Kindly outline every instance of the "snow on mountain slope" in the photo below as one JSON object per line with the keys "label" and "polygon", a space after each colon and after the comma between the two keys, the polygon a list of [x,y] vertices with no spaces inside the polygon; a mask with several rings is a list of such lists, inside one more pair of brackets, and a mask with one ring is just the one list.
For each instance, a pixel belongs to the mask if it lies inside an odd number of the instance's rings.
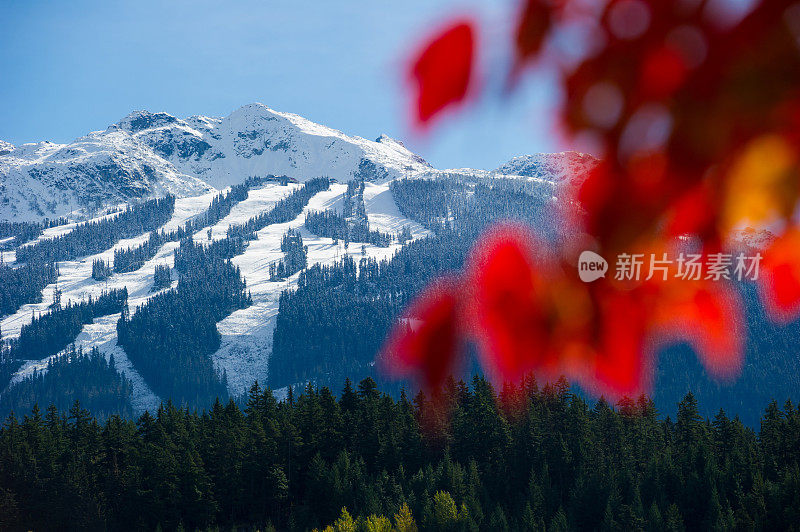
{"label": "snow on mountain slope", "polygon": [[400,143],[384,136],[375,141],[346,135],[339,131],[312,122],[297,115],[275,111],[261,104],[250,104],[235,111],[224,119],[198,116],[180,120],[163,113],[153,114],[145,112],[134,113],[110,129],[120,129],[130,132],[139,142],[148,146],[186,174],[195,176],[217,187],[235,184],[250,176],[283,175],[302,181],[314,177],[327,176],[344,182],[360,175],[368,180],[386,179],[429,168],[426,162],[409,151]]}
{"label": "snow on mountain slope", "polygon": [[556,183],[568,182],[576,176],[583,175],[596,164],[597,159],[590,155],[576,152],[562,152],[560,153],[542,153],[515,157],[506,163],[497,168],[496,172],[500,174],[524,176],[541,178]]}
{"label": "snow on mountain slope", "polygon": [[395,141],[383,136],[376,142],[346,135],[341,132],[309,121],[297,115],[274,111],[260,104],[251,104],[240,109],[216,123],[214,127],[204,131],[203,139],[212,146],[197,161],[187,160],[183,167],[215,186],[226,185],[241,181],[242,176],[269,175],[285,175],[303,181],[309,178],[327,176],[344,182],[360,175],[369,181],[391,178],[425,169],[427,164]]}
{"label": "snow on mountain slope", "polygon": [[[17,312],[4,318],[0,324],[4,339],[18,337],[22,326],[30,321],[32,313],[45,313],[52,302],[56,286],[61,290],[62,305],[71,300],[77,302],[86,298],[90,295],[97,296],[107,289],[127,287],[129,294],[129,304],[134,307],[139,296],[144,297],[149,294],[155,265],[173,261],[172,251],[179,243],[171,242],[164,245],[153,258],[146,262],[142,268],[133,272],[115,274],[106,281],[96,281],[91,277],[93,260],[113,261],[114,250],[138,245],[148,240],[149,232],[132,238],[121,240],[113,247],[98,254],[71,261],[58,262],[59,275],[56,283],[49,285],[44,289],[42,302],[23,305]],[[173,225],[182,225],[187,220],[204,211],[215,194],[207,194],[201,196],[178,199],[173,217],[161,228],[166,229]]]}
{"label": "snow on mountain slope", "polygon": [[19,246],[21,247],[30,246],[42,240],[52,239],[66,234],[74,230],[77,225],[86,222],[98,222],[105,219],[110,219],[115,217],[122,212],[122,209],[114,209],[107,213],[98,215],[83,221],[76,221],[47,228],[36,238]]}
{"label": "snow on mountain slope", "polygon": [[0,220],[28,221],[62,216],[76,212],[86,214],[109,206],[172,193],[178,196],[195,195],[209,191],[211,187],[195,177],[179,173],[175,167],[124,132],[106,132],[91,133],[65,146],[47,142],[18,146],[9,153],[0,156]]}
{"label": "snow on mountain slope", "polygon": [[[362,245],[367,257],[379,260],[391,258],[400,248],[400,243],[384,248],[352,241],[346,251],[342,242],[335,244],[332,239],[310,233],[304,226],[305,214],[310,211],[317,211],[340,208],[347,185],[335,184],[327,191],[320,192],[313,197],[300,215],[288,223],[270,225],[258,232],[258,239],[251,242],[243,254],[234,258],[233,263],[239,267],[247,282],[247,287],[253,297],[253,306],[236,311],[217,324],[222,337],[221,347],[213,356],[215,365],[226,370],[231,393],[240,394],[256,380],[262,383],[266,381],[280,293],[296,285],[299,273],[285,280],[275,282],[269,281],[269,265],[283,257],[280,247],[281,239],[288,229],[300,229],[304,244],[308,247],[307,260],[309,266],[319,263],[332,264],[348,254],[358,262],[362,256]],[[372,229],[389,230],[396,232],[405,225],[409,226],[415,236],[425,235],[427,231],[414,222],[402,217],[393,202],[388,203],[385,196],[376,201],[367,202],[367,190],[372,190],[370,197],[374,200],[382,190],[388,191],[388,185],[365,188],[365,199]],[[372,225],[373,216],[375,220],[383,220],[383,224]],[[385,212],[377,207],[385,207]]]}
{"label": "snow on mountain slope", "polygon": [[[113,215],[116,206],[171,192],[178,197],[173,217],[162,229],[173,230],[207,208],[216,190],[239,183],[252,176],[287,176],[301,182],[322,175],[339,181],[312,198],[302,214],[290,222],[265,227],[234,262],[240,268],[253,298],[253,306],[236,311],[217,324],[223,341],[213,358],[216,365],[227,372],[231,393],[240,394],[256,379],[266,380],[280,292],[297,284],[298,274],[278,283],[269,281],[269,264],[283,257],[279,243],[288,228],[299,229],[308,248],[308,264],[330,264],[348,254],[359,260],[363,244],[353,241],[346,251],[342,243],[310,233],[304,226],[305,211],[330,209],[341,210],[347,180],[364,179],[364,200],[370,229],[396,234],[407,226],[415,239],[429,235],[428,230],[399,213],[388,184],[398,178],[452,178],[475,183],[510,178],[522,186],[553,194],[572,172],[584,172],[593,162],[592,157],[571,153],[518,157],[496,170],[436,170],[397,141],[383,135],[374,141],[351,136],[292,114],[274,111],[260,104],[250,104],[223,118],[195,116],[181,120],[166,113],[134,112],[103,131],[93,132],[67,145],[44,143],[15,146],[0,142],[0,219],[29,220],[66,215],[75,220]],[[99,294],[103,289],[127,287],[131,311],[152,297],[150,290],[155,264],[172,264],[177,242],[166,243],[139,271],[114,275],[105,283],[90,278],[93,259],[111,260],[114,250],[146,241],[146,234],[118,243],[114,248],[79,260],[60,263],[59,287],[64,302]],[[118,368],[133,381],[135,410],[151,408],[159,401],[115,342],[117,315],[100,318],[83,328],[75,343],[87,349],[96,346],[107,356],[114,355]],[[264,212],[300,185],[272,183],[250,189],[247,199],[236,204],[228,215],[210,228],[212,240],[224,238],[229,225],[240,224]],[[0,323],[4,337],[15,337],[34,312],[45,312],[53,299],[55,285],[46,287],[42,303],[26,305]],[[401,247],[398,243],[384,249],[365,243],[365,254],[376,259],[389,258]],[[28,361],[14,377],[14,383],[37,369],[46,369],[46,360]],[[52,238],[72,230],[76,223],[46,229],[39,239]],[[206,241],[209,227],[195,233],[195,240]],[[14,251],[3,254],[6,261],[15,257]]]}
{"label": "snow on mountain slope", "polygon": [[408,227],[411,232],[413,238],[421,238],[431,235],[429,231],[419,224],[403,216],[396,204],[387,183],[382,184],[366,183],[364,191],[364,201],[370,229],[392,234],[400,233],[404,227]]}
{"label": "snow on mountain slope", "polygon": [[[362,243],[353,242],[346,251],[342,243],[334,244],[332,239],[316,236],[304,228],[305,213],[311,210],[340,209],[346,189],[345,184],[333,184],[330,189],[313,197],[302,214],[289,223],[270,225],[258,233],[258,239],[251,242],[245,252],[232,260],[240,268],[255,302],[252,306],[233,313],[218,324],[223,343],[213,357],[215,364],[227,371],[231,393],[241,393],[255,380],[265,381],[280,293],[296,283],[298,275],[281,282],[269,282],[269,264],[283,257],[280,247],[281,238],[289,228],[299,228],[307,246],[309,265],[317,263],[330,264],[350,253],[357,261],[362,255]],[[113,256],[113,250],[142,243],[148,235],[141,235],[120,242],[109,250],[79,260],[61,262],[58,283],[63,302],[80,300],[106,289],[127,287],[131,311],[151,298],[152,275],[156,264],[172,265],[174,249],[179,245],[176,241],[167,243],[141,268],[133,272],[113,275],[106,283],[91,279],[91,264],[94,259],[110,260]],[[118,314],[97,319],[91,324],[85,326],[74,343],[87,350],[96,345],[107,357],[113,354],[118,367],[132,382],[133,392],[132,403],[137,412],[152,408],[159,402],[115,340]],[[273,207],[275,203],[300,186],[270,184],[262,187],[251,189],[246,199],[236,204],[229,214],[211,227],[212,239],[224,238],[229,225],[242,223]],[[407,225],[415,237],[425,236],[428,231],[400,214],[386,185],[369,185],[365,188],[365,201],[372,228],[396,233]],[[17,337],[22,326],[29,321],[33,312],[44,313],[53,300],[55,284],[44,289],[43,302],[24,306],[17,312],[0,323],[5,338]],[[207,194],[203,196],[177,199],[173,217],[162,227],[166,230],[173,229],[206,209],[214,194]],[[48,359],[27,361],[13,377],[12,385],[36,371],[46,371]],[[364,243],[366,255],[377,259],[390,258],[400,247],[399,243],[385,249]],[[209,227],[194,234],[195,241],[207,241]]]}
{"label": "snow on mountain slope", "polygon": [[[280,200],[289,195],[302,185],[290,183],[286,186],[272,184],[259,188],[254,188],[250,190],[246,199],[234,205],[229,214],[210,228],[212,233],[212,240],[218,240],[226,237],[228,228],[233,225],[241,225],[257,215],[270,210]],[[201,242],[207,241],[207,229],[194,236],[194,240]]]}
{"label": "snow on mountain slope", "polygon": [[[113,355],[116,367],[131,383],[131,404],[135,412],[142,413],[146,410],[153,411],[159,406],[160,399],[149,387],[133,365],[122,348],[117,345],[116,326],[121,315],[117,313],[95,319],[93,323],[85,325],[73,344],[78,348],[82,348],[86,353],[95,346],[107,359]],[[28,361],[14,374],[9,385],[11,386],[37,371],[46,372],[50,357],[44,359]]]}
{"label": "snow on mountain slope", "polygon": [[[77,302],[92,296],[96,297],[106,289],[127,288],[129,296],[129,305],[131,309],[146,302],[154,294],[150,291],[156,264],[173,265],[173,252],[179,242],[167,242],[141,269],[126,273],[115,273],[106,281],[96,281],[91,277],[92,263],[95,259],[113,260],[114,250],[142,244],[149,236],[149,232],[136,237],[119,241],[114,247],[95,255],[72,261],[59,262],[59,276],[57,282],[44,288],[42,302],[22,306],[16,313],[3,319],[0,325],[4,339],[18,337],[22,326],[30,322],[33,313],[45,313],[53,302],[56,285],[61,291],[62,305],[71,300]],[[119,314],[96,319],[93,323],[85,326],[76,341],[76,345],[89,349],[96,345],[107,357],[114,354],[118,368],[133,382],[133,402],[137,405],[153,405],[155,395],[149,389],[116,342],[116,325]],[[176,228],[206,210],[216,193],[210,193],[199,196],[177,199],[173,216],[162,228],[168,231]],[[12,384],[31,374],[35,370],[46,370],[48,358],[40,360],[28,361],[17,371],[12,379]]]}
{"label": "snow on mountain slope", "polygon": [[284,175],[303,181],[309,178],[328,176],[344,182],[358,176],[370,181],[385,180],[429,169],[429,164],[386,135],[374,141],[348,135],[293,114],[274,111],[261,104],[249,104],[222,119],[197,116],[182,120],[168,114],[136,111],[102,131],[93,132],[66,145],[45,142],[14,147],[6,143],[0,144],[0,220],[32,220],[65,215],[76,211],[87,213],[104,206],[172,193],[181,196],[195,195],[209,190],[240,183],[249,176]]}

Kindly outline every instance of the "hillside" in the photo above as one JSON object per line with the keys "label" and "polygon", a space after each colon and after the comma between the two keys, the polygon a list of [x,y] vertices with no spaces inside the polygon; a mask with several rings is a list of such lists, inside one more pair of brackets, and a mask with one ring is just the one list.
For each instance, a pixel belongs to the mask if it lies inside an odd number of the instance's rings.
{"label": "hillside", "polygon": [[[68,145],[7,146],[0,165],[5,202],[1,217],[26,216],[38,222],[5,226],[2,276],[0,328],[4,346],[0,358],[0,408],[28,411],[36,399],[36,379],[77,399],[98,389],[93,375],[72,375],[78,382],[56,382],[46,376],[51,365],[72,348],[112,359],[130,395],[109,395],[106,411],[153,411],[163,399],[180,398],[192,406],[207,407],[217,395],[239,397],[256,380],[286,394],[287,387],[313,383],[336,386],[346,378],[375,377],[374,360],[392,321],[423,285],[437,275],[460,267],[474,239],[492,221],[511,218],[526,221],[548,238],[567,229],[556,208],[565,186],[572,184],[595,162],[589,155],[571,153],[520,156],[494,170],[436,169],[385,135],[373,141],[350,136],[300,117],[253,103],[224,118],[191,117],[183,120],[164,113],[135,112],[101,132],[94,132]],[[800,368],[792,346],[798,327],[767,328],[750,296],[752,334],[742,380],[732,388],[710,382],[683,350],[671,350],[662,355],[655,406],[669,415],[688,388],[696,391],[711,415],[722,406],[752,424],[758,419],[758,407],[776,394],[781,401],[793,396]],[[128,307],[73,323],[67,307],[125,288]],[[18,198],[25,194],[41,207],[56,189],[66,200],[40,212]],[[126,161],[118,180],[100,171],[102,160]],[[174,199],[157,204],[148,198],[167,196]],[[388,390],[399,392],[398,383],[382,383]],[[139,170],[151,168],[145,179]]]}

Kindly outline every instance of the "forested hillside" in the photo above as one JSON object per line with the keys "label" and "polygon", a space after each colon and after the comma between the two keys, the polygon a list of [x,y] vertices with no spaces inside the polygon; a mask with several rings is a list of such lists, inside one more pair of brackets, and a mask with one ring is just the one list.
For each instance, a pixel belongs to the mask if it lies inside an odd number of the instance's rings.
{"label": "forested hillside", "polygon": [[[391,325],[408,302],[434,277],[460,268],[475,239],[486,226],[494,221],[511,218],[523,220],[548,233],[552,231],[553,224],[546,214],[548,199],[543,196],[520,191],[517,185],[509,181],[498,180],[492,185],[471,185],[454,180],[401,180],[392,183],[392,192],[399,208],[407,216],[427,226],[435,232],[433,236],[408,243],[388,261],[361,260],[357,266],[350,257],[330,266],[313,266],[301,273],[296,289],[282,294],[270,362],[270,386],[277,387],[310,381],[323,385],[334,386],[345,378],[380,377],[375,371],[373,363]],[[334,214],[312,213],[305,221],[310,231],[338,219],[344,228],[344,218]]]}
{"label": "forested hillside", "polygon": [[56,294],[57,301],[48,313],[32,318],[31,322],[23,326],[19,338],[10,341],[7,347],[11,358],[22,360],[42,359],[56,354],[73,341],[85,324],[91,323],[94,318],[121,312],[127,305],[128,292],[124,289],[113,289],[94,299],[90,296],[87,300],[75,303],[69,302],[62,306],[59,294]]}
{"label": "forested hillside", "polygon": [[532,379],[521,389],[496,391],[485,381],[476,377],[470,386],[449,381],[435,406],[424,395],[396,400],[380,392],[371,380],[363,380],[355,390],[348,382],[337,400],[328,388],[307,387],[303,393],[278,402],[271,391],[252,387],[243,410],[235,403],[217,404],[203,415],[168,404],[134,422],[113,416],[100,425],[77,403],[69,410],[37,410],[23,419],[9,416],[0,432],[0,528],[5,530],[252,529],[304,530],[334,524],[337,530],[437,530],[788,530],[800,521],[800,411],[794,404],[767,404],[757,432],[721,411],[710,420],[701,418],[694,396],[684,396],[675,419],[661,418],[650,400],[644,397],[613,406],[601,401],[591,408],[563,382],[540,390]]}
{"label": "forested hillside", "polygon": [[[24,263],[20,266],[8,266],[0,263],[0,317],[16,312],[23,304],[40,302],[42,298],[42,290],[48,285],[55,282],[58,274],[57,261],[69,260],[106,250],[120,240],[155,230],[169,219],[174,209],[175,199],[172,195],[165,198],[151,200],[131,207],[121,213],[109,216],[103,219],[79,224],[71,231],[63,235],[41,240],[31,244],[16,248],[16,261]],[[20,224],[24,227],[28,227],[32,224]],[[49,223],[41,224],[40,229]],[[20,231],[16,228],[7,231]]]}
{"label": "forested hillside", "polygon": [[78,225],[71,231],[62,236],[42,240],[30,245],[17,249],[17,260],[21,262],[41,263],[68,260],[106,250],[119,240],[136,236],[154,230],[165,223],[170,217],[174,209],[175,196],[169,196],[152,200],[131,207],[119,214],[97,221],[86,222]]}
{"label": "forested hillside", "polygon": [[46,229],[68,223],[65,218],[58,218],[51,220],[46,218],[40,222],[0,222],[0,241],[11,238],[11,243],[4,242],[0,246],[0,250],[6,247],[13,248],[25,243],[38,237]]}
{"label": "forested hillside", "polygon": [[0,317],[13,313],[25,303],[37,302],[41,301],[43,289],[57,279],[57,268],[53,262],[39,264],[25,264],[16,268],[0,264]]}
{"label": "forested hillside", "polygon": [[[223,344],[218,323],[252,302],[243,273],[235,265],[264,261],[248,274],[254,283],[282,281],[272,285],[273,295],[259,297],[265,313],[278,304],[277,317],[252,314],[262,327],[275,327],[245,352],[250,360],[263,360],[265,381],[275,388],[310,383],[335,387],[346,378],[372,377],[397,397],[401,383],[384,381],[374,363],[389,329],[406,305],[431,278],[460,269],[476,237],[492,222],[505,219],[523,220],[550,238],[559,229],[558,202],[548,184],[501,178],[471,180],[449,174],[432,179],[399,179],[388,184],[392,206],[405,215],[405,224],[415,221],[429,229],[424,238],[413,238],[407,225],[379,231],[370,227],[363,181],[353,180],[333,191],[329,178],[314,178],[264,204],[261,186],[273,178],[251,178],[215,197],[193,216],[162,230],[156,225],[174,206],[173,199],[154,200],[100,221],[79,225],[75,232],[18,249],[39,248],[30,257],[71,256],[97,247],[87,241],[113,242],[132,231],[143,230],[139,246],[116,246],[113,263],[98,259],[91,272],[95,280],[107,282],[138,271],[161,249],[176,249],[173,267],[165,261],[155,266],[137,303],[118,320],[116,342],[131,359],[120,371],[134,369],[156,396],[207,409],[216,396],[227,397],[225,370],[213,360]],[[738,414],[747,426],[757,426],[761,405],[771,398],[798,400],[800,366],[794,350],[800,335],[798,324],[777,327],[764,318],[752,287],[743,285],[749,320],[748,352],[740,379],[730,384],[710,380],[686,346],[676,346],[662,353],[653,398],[660,409],[673,413],[673,405],[689,390],[698,395],[703,415],[712,415],[721,407]],[[92,319],[69,317],[65,308],[21,328],[28,336],[35,326],[39,340],[29,349],[11,351],[9,340],[0,361],[0,385],[5,386],[27,361],[42,360],[67,346]],[[42,287],[55,281],[55,263],[32,260],[0,269],[0,304],[12,311],[23,302],[40,299]],[[262,255],[246,251],[264,228],[293,221],[297,224],[274,235],[277,254]],[[338,252],[320,250],[353,242],[360,246],[337,261]],[[309,250],[305,239],[318,239],[321,233],[329,241]],[[254,379],[237,376],[237,395]],[[304,209],[316,195],[325,197],[312,208]],[[383,253],[381,247],[390,243],[395,251]],[[372,254],[364,258],[363,246],[371,246]],[[177,276],[177,288],[154,294],[170,287]],[[225,219],[237,208],[231,222]]]}
{"label": "forested hillside", "polygon": [[184,226],[170,232],[152,231],[148,240],[140,246],[123,249],[116,249],[114,255],[113,268],[115,272],[120,273],[133,271],[141,267],[148,259],[152,258],[160,247],[166,242],[179,241],[190,236],[204,227],[214,224],[231,212],[232,207],[247,198],[250,187],[257,183],[253,180],[247,180],[245,183],[231,187],[229,191],[215,196],[205,213],[193,220],[188,221]]}
{"label": "forested hillside", "polygon": [[256,232],[271,224],[285,222],[296,217],[314,194],[329,187],[329,179],[313,179],[276,204],[272,209],[241,224],[229,227],[226,237],[207,244],[196,243],[190,238],[183,239],[174,254],[175,269],[180,277],[176,288],[154,296],[130,315],[123,314],[117,325],[118,341],[148,384],[162,397],[170,398],[180,404],[187,404],[200,408],[208,407],[216,396],[227,397],[228,392],[225,374],[214,367],[211,355],[221,346],[217,323],[232,312],[252,304],[239,268],[233,265],[230,259],[243,253],[248,243],[256,238]]}
{"label": "forested hillside", "polygon": [[[301,273],[296,289],[282,293],[270,361],[269,384],[276,388],[310,381],[322,385],[334,386],[344,378],[381,378],[373,364],[391,325],[408,302],[434,277],[460,269],[475,239],[491,222],[507,219],[526,221],[545,237],[554,237],[558,228],[557,202],[540,187],[523,185],[513,180],[500,179],[487,183],[470,184],[456,179],[443,178],[435,180],[417,179],[398,180],[391,183],[392,194],[400,210],[407,216],[433,230],[434,236],[410,242],[390,259],[378,262],[367,260],[355,265],[349,258],[331,266],[313,266]],[[700,397],[704,415],[711,416],[720,408],[737,413],[748,426],[757,427],[761,406],[772,398],[800,400],[800,362],[796,351],[800,336],[800,322],[779,327],[767,320],[753,284],[743,283],[739,286],[746,304],[748,324],[747,352],[741,376],[733,382],[719,382],[711,379],[698,362],[695,354],[685,345],[671,345],[661,353],[653,394],[659,407],[670,412],[688,390]],[[392,391],[392,383],[381,383]]]}
{"label": "forested hillside", "polygon": [[365,184],[362,178],[348,181],[346,190],[343,196],[341,213],[331,210],[307,213],[304,224],[308,230],[317,235],[332,238],[336,243],[340,240],[345,241],[345,248],[352,242],[370,243],[378,246],[385,247],[389,246],[393,239],[393,235],[370,229],[364,201],[364,190]]}
{"label": "forested hillside", "polygon": [[60,355],[50,359],[43,371],[34,373],[7,390],[0,397],[0,414],[5,417],[14,411],[20,416],[26,416],[35,410],[36,404],[53,405],[63,411],[68,409],[76,399],[80,398],[82,405],[101,421],[113,415],[117,415],[129,418],[134,415],[130,402],[131,387],[127,379],[117,371],[113,355],[108,361],[95,347],[88,354],[71,346]]}
{"label": "forested hillside", "polygon": [[180,253],[185,266],[177,267],[182,275],[176,288],[154,296],[147,304],[136,309],[132,316],[123,314],[117,325],[118,341],[149,385],[162,396],[172,398],[180,404],[189,404],[201,407],[211,402],[215,396],[227,397],[225,378],[213,366],[210,356],[219,346],[219,334],[215,323],[234,310],[248,306],[249,300],[239,270],[226,259],[216,255],[208,249],[187,239],[176,253]]}

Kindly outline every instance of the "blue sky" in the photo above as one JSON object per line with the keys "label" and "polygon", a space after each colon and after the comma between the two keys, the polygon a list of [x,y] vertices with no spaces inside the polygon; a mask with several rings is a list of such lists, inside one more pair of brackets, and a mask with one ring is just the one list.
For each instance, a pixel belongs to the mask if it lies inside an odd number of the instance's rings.
{"label": "blue sky", "polygon": [[470,108],[440,124],[425,139],[412,135],[406,115],[408,96],[403,77],[405,62],[421,38],[453,14],[473,14],[483,21],[483,70],[501,72],[508,56],[506,28],[517,4],[511,0],[430,0],[321,2],[281,0],[241,1],[172,0],[125,2],[103,1],[40,2],[4,0],[0,3],[0,138],[15,144],[45,140],[64,143],[93,130],[103,129],[135,109],[161,110],[182,117],[198,114],[224,116],[246,103],[260,102],[278,110],[296,113],[351,134],[373,139],[383,133],[399,139],[438,167],[494,168],[514,155],[557,149],[548,117],[557,95],[552,83],[542,76],[530,76],[512,98],[502,98],[493,86],[486,87],[487,96]]}

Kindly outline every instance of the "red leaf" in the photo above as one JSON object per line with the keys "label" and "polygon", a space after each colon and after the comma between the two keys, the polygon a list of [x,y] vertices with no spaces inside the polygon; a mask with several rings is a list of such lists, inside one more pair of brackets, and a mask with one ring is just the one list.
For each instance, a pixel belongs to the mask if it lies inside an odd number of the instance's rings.
{"label": "red leaf", "polygon": [[468,305],[470,316],[469,322],[481,348],[482,359],[487,372],[497,382],[516,382],[525,375],[535,371],[539,376],[556,377],[561,368],[561,355],[567,350],[564,339],[575,340],[575,336],[565,332],[577,322],[586,323],[580,319],[585,309],[579,305],[586,300],[573,294],[560,292],[567,285],[554,267],[554,260],[545,254],[546,244],[539,245],[534,235],[522,225],[503,224],[490,230],[475,245],[467,267],[466,285],[472,290]]}
{"label": "red leaf", "polygon": [[542,47],[545,38],[552,24],[552,7],[542,0],[525,0],[515,33],[515,43],[517,67],[538,53]]}
{"label": "red leaf", "polygon": [[645,351],[645,341],[648,323],[646,310],[637,295],[612,288],[595,295],[600,312],[599,323],[599,337],[596,342],[597,350],[588,379],[583,378],[583,384],[596,394],[617,398],[624,396],[630,397],[648,392],[653,368],[650,360]]}
{"label": "red leaf", "polygon": [[644,97],[655,99],[667,98],[680,88],[686,78],[688,69],[683,58],[679,52],[668,46],[664,46],[648,54],[645,59],[641,72],[641,89]]}
{"label": "red leaf", "polygon": [[710,374],[718,378],[730,379],[738,375],[743,360],[745,327],[742,303],[738,294],[730,284],[722,281],[698,281],[676,280],[661,288],[662,294],[658,303],[658,318],[654,324],[662,344],[677,342],[686,342],[691,345]]}
{"label": "red leaf", "polygon": [[775,321],[787,323],[797,318],[800,314],[800,229],[791,229],[772,243],[765,251],[760,279],[761,296],[767,310]]}
{"label": "red leaf", "polygon": [[446,377],[454,372],[458,363],[459,345],[459,283],[453,279],[442,279],[428,286],[409,306],[400,322],[394,327],[383,350],[381,364],[388,373],[397,377],[413,375],[418,378],[424,386],[431,390],[437,389],[444,381]]}
{"label": "red leaf", "polygon": [[674,201],[671,207],[666,214],[665,227],[665,233],[671,237],[676,237],[687,234],[695,234],[708,237],[713,231],[718,209],[717,203],[713,195],[713,190],[704,183],[692,187]]}
{"label": "red leaf", "polygon": [[414,61],[409,76],[416,82],[417,94],[415,101],[415,118],[420,125],[424,125],[449,105],[462,101],[466,96],[473,75],[475,56],[475,31],[470,21],[461,21],[450,26],[427,43]]}

